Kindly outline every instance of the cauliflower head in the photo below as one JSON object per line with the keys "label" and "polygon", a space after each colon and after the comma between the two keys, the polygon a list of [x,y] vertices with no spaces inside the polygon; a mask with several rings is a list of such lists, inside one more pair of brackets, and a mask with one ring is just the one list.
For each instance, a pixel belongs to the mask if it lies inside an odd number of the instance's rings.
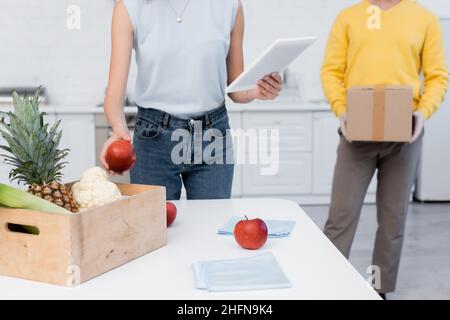
{"label": "cauliflower head", "polygon": [[106,171],[99,167],[95,167],[87,170],[82,174],[81,180],[72,186],[72,191],[75,201],[79,204],[81,209],[87,209],[97,207],[121,199],[122,195],[118,187],[113,183],[109,181]]}

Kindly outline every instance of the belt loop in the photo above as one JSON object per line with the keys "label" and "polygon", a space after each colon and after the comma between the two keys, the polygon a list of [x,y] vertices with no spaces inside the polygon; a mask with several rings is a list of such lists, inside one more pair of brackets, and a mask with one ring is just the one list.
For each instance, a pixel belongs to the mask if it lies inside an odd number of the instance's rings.
{"label": "belt loop", "polygon": [[168,127],[170,116],[170,114],[166,113],[165,112],[163,119],[163,124],[162,124],[164,129],[167,129]]}
{"label": "belt loop", "polygon": [[211,120],[210,122],[209,112],[205,113],[205,125],[208,129],[212,127]]}

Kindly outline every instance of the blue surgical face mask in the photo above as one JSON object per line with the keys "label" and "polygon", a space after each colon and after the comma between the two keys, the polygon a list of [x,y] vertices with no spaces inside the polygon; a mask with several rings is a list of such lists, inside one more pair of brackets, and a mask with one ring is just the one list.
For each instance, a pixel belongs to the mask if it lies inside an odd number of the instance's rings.
{"label": "blue surgical face mask", "polygon": [[210,261],[206,261],[194,263],[193,268],[198,289],[206,289],[209,291],[238,291],[283,288],[292,287],[289,281],[272,253],[265,253],[252,257],[226,260]]}

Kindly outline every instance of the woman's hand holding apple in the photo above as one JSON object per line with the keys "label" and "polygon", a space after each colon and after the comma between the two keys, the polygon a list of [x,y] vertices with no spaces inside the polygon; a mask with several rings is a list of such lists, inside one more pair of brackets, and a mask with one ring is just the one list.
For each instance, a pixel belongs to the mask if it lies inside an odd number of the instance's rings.
{"label": "woman's hand holding apple", "polygon": [[101,164],[102,164],[104,168],[108,170],[108,173],[113,174],[120,174],[120,172],[114,171],[114,167],[112,169],[110,164],[107,160],[108,152],[109,147],[114,143],[118,141],[124,141],[131,144],[131,137],[128,129],[118,129],[114,130],[109,139],[104,143],[100,157]]}

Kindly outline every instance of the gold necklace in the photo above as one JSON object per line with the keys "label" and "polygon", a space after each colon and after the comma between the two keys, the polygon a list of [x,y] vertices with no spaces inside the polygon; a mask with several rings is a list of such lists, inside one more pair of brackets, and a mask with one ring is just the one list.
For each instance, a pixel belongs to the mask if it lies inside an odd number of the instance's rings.
{"label": "gold necklace", "polygon": [[172,3],[171,0],[167,0],[170,6],[170,7],[175,14],[176,16],[176,22],[178,23],[182,23],[183,21],[183,15],[188,6],[190,2],[190,0],[187,0],[181,12],[178,12],[175,7]]}

